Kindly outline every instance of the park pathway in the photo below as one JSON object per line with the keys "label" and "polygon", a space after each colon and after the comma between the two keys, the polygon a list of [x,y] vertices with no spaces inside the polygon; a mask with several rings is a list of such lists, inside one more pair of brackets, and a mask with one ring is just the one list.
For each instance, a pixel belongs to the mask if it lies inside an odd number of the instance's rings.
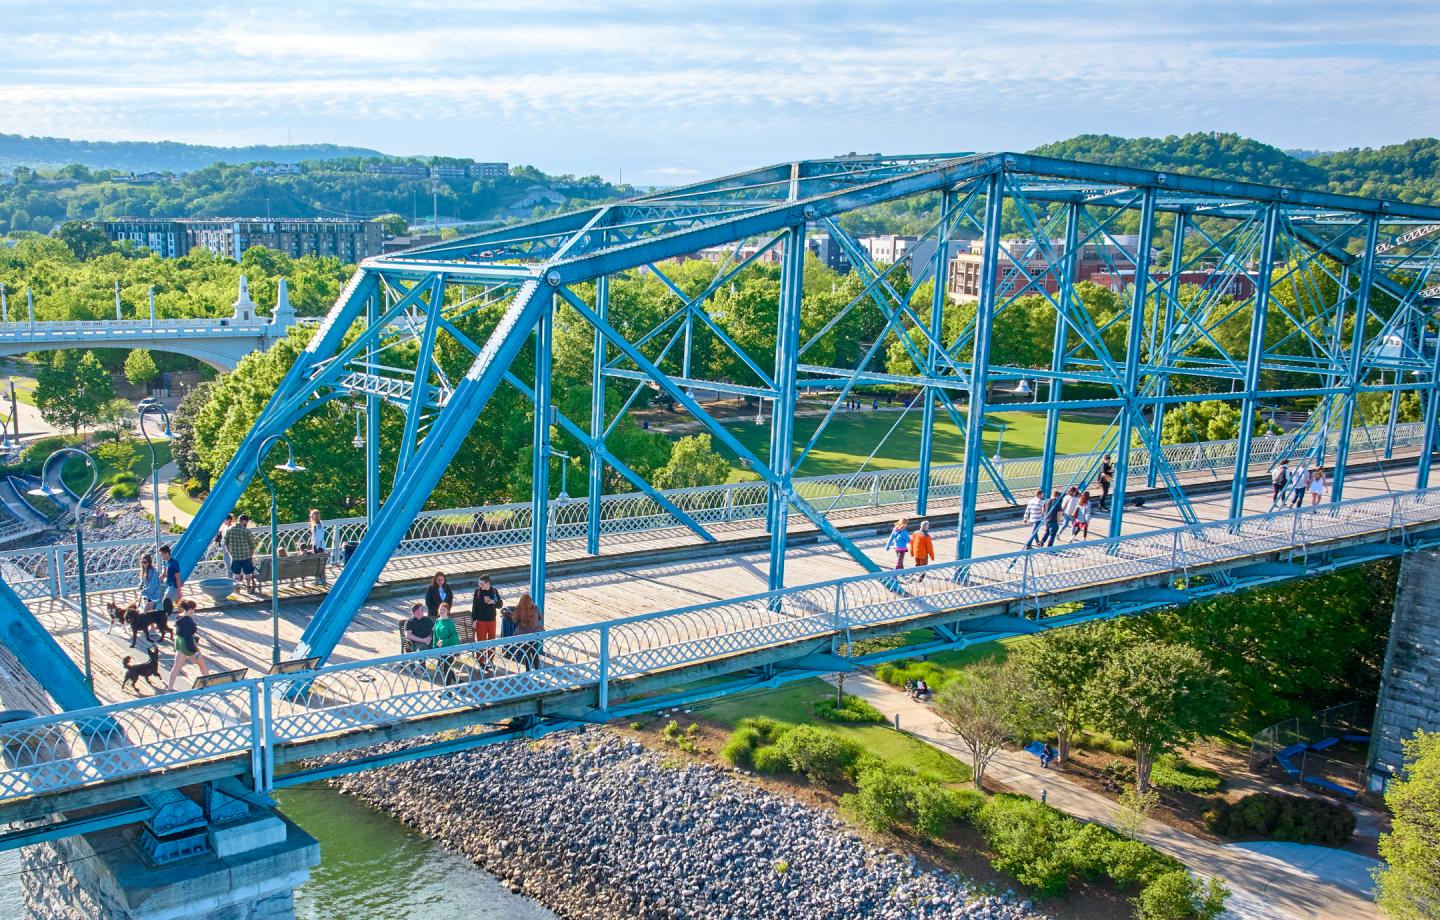
{"label": "park pathway", "polygon": [[[169,484],[180,475],[177,465],[172,461],[162,466],[159,471],[159,491],[160,495],[159,510],[162,523],[177,525],[183,528],[189,525],[195,516],[179,508],[169,497]],[[146,477],[140,484],[138,500],[142,509],[148,514],[153,508],[152,490],[150,478]]]}
{"label": "park pathway", "polygon": [[[1149,818],[1138,835],[1143,841],[1176,858],[1201,877],[1220,876],[1232,892],[1227,916],[1242,920],[1366,920],[1380,916],[1370,896],[1369,870],[1377,862],[1357,854],[1329,848],[1272,842],[1229,845],[1217,843]],[[1006,750],[995,758],[985,775],[1017,793],[1039,799],[1044,794],[1049,804],[1079,819],[1115,826],[1117,803],[1077,783],[1055,770],[1042,770],[1036,757],[1023,752]],[[907,694],[867,674],[846,675],[844,690],[870,702],[903,731],[967,763],[970,755],[958,737],[950,733],[928,705],[911,700]]]}

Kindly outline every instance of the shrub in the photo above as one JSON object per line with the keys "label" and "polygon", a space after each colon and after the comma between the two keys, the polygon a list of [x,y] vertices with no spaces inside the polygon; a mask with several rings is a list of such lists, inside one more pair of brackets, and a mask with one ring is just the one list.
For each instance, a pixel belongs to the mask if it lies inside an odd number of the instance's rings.
{"label": "shrub", "polygon": [[1207,812],[1204,818],[1211,830],[1220,835],[1234,838],[1258,836],[1287,841],[1340,847],[1352,837],[1355,827],[1355,817],[1347,808],[1321,799],[1273,793],[1256,793],[1245,797],[1236,802],[1221,802]]}
{"label": "shrub", "polygon": [[192,497],[197,497],[206,491],[206,486],[199,478],[191,477],[183,482],[183,487],[186,493]]}
{"label": "shrub", "polygon": [[1215,920],[1223,911],[1228,892],[1218,880],[1212,879],[1207,886],[1182,869],[1165,873],[1146,885],[1134,902],[1137,920]]}
{"label": "shrub", "polygon": [[1221,787],[1222,779],[1219,773],[1190,763],[1172,754],[1165,754],[1156,759],[1152,769],[1151,782],[1154,787],[1198,794],[1202,794],[1216,791]]}
{"label": "shrub", "polygon": [[671,720],[661,729],[661,734],[668,740],[673,742],[680,737],[680,730],[677,721]]}
{"label": "shrub", "polygon": [[776,748],[787,758],[792,769],[803,774],[813,782],[831,783],[842,779],[854,765],[861,752],[858,743],[825,729],[806,725],[792,727],[776,741]]}
{"label": "shrub", "polygon": [[126,483],[122,482],[115,485],[110,488],[110,496],[115,499],[120,500],[126,500],[135,498],[138,494],[138,486],[132,483]]}
{"label": "shrub", "polygon": [[[720,752],[721,758],[732,765],[744,769],[758,769],[754,756],[758,748],[768,745],[772,745],[789,727],[766,717],[743,719],[731,734]],[[760,772],[783,772],[785,768],[782,769]]]}
{"label": "shrub", "polygon": [[79,443],[80,439],[73,436],[55,435],[38,439],[22,449],[20,456],[21,465],[25,473],[29,475],[38,475],[41,471],[44,463],[52,453],[64,446],[71,446]]}
{"label": "shrub", "polygon": [[917,775],[902,768],[879,766],[860,770],[857,793],[844,795],[840,803],[862,823],[877,831],[891,830],[903,820],[910,820],[917,834],[927,839],[938,836],[952,820],[972,818],[984,804],[985,796],[975,790],[955,790],[944,788],[931,779]]}
{"label": "shrub", "polygon": [[942,667],[931,662],[912,659],[902,659],[897,661],[884,663],[877,667],[875,673],[878,678],[896,687],[903,687],[907,681],[923,679],[936,694],[947,685],[960,677],[962,672],[957,669]]}
{"label": "shrub", "polygon": [[1034,800],[1007,794],[993,796],[980,810],[977,820],[991,848],[995,851],[994,866],[1044,896],[1058,895],[1064,891],[1075,871],[1067,843],[1068,839],[1081,825],[1056,810]]}
{"label": "shrub", "polygon": [[116,485],[138,485],[140,481],[138,475],[132,472],[116,472],[106,477],[105,482],[112,487]]}
{"label": "shrub", "polygon": [[791,771],[791,763],[788,757],[775,745],[765,745],[754,750],[751,756],[754,769],[758,773],[770,775],[781,774]]}
{"label": "shrub", "polygon": [[906,817],[911,777],[900,771],[882,768],[866,770],[860,774],[857,792],[842,797],[841,804],[863,824],[875,831],[888,831]]}
{"label": "shrub", "polygon": [[846,723],[877,723],[886,721],[885,715],[866,701],[856,696],[845,694],[838,704],[833,698],[827,696],[816,701],[813,708],[817,717],[828,721]]}

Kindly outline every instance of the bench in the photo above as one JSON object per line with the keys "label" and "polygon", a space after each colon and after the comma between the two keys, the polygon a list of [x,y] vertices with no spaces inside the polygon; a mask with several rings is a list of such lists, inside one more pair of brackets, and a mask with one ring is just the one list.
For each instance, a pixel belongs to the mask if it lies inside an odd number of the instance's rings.
{"label": "bench", "polygon": [[1319,741],[1309,745],[1310,750],[1317,752],[1323,751],[1340,743],[1340,739],[1335,737],[1328,737]]}
{"label": "bench", "polygon": [[1302,782],[1306,784],[1321,789],[1339,794],[1347,798],[1353,799],[1357,797],[1358,791],[1343,786],[1318,776],[1304,776]]}
{"label": "bench", "polygon": [[[318,553],[278,557],[278,581],[290,581],[308,578],[317,582],[324,581],[327,555]],[[262,583],[270,581],[270,556],[264,556],[256,560],[257,579]]]}
{"label": "bench", "polygon": [[1277,754],[1275,759],[1278,766],[1291,777],[1296,778],[1300,777],[1300,770],[1293,765],[1288,757],[1282,754]]}
{"label": "bench", "polygon": [[1346,743],[1367,744],[1371,741],[1371,735],[1367,732],[1356,732],[1358,733],[1344,734],[1343,739]]}
{"label": "bench", "polygon": [[1022,748],[1025,752],[1033,755],[1039,758],[1043,756],[1045,744],[1040,741],[1033,741]]}

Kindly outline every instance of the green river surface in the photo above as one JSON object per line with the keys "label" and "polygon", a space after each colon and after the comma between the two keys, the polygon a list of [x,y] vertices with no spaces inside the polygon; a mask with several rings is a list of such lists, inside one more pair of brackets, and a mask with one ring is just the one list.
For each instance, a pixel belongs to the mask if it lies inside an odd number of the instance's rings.
{"label": "green river surface", "polygon": [[[412,830],[354,798],[342,796],[319,784],[278,793],[281,810],[320,842],[322,861],[306,884],[296,891],[296,916],[302,920],[360,920],[423,917],[427,920],[470,918],[481,920],[541,920],[555,915],[532,900],[511,894],[499,881],[464,858],[447,851]],[[24,917],[20,889],[20,857],[16,851],[0,852],[0,917]]]}

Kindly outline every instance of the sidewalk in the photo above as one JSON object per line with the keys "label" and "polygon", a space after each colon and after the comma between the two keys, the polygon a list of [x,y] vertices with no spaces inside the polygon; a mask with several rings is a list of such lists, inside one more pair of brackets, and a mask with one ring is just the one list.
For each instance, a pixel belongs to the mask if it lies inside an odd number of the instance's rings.
{"label": "sidewalk", "polygon": [[[160,493],[159,512],[163,524],[176,524],[182,527],[188,526],[193,519],[193,515],[182,510],[168,498],[168,484],[180,474],[177,466],[173,461],[162,466],[159,471],[159,487]],[[152,496],[151,479],[147,476],[140,484],[138,497],[141,507],[148,515],[154,507]]]}
{"label": "sidewalk", "polygon": [[[1369,868],[1377,863],[1357,854],[1328,848],[1276,842],[1218,844],[1150,818],[1140,832],[1141,840],[1176,858],[1201,877],[1220,876],[1233,893],[1227,915],[1248,920],[1283,918],[1287,920],[1367,920],[1381,916],[1370,897]],[[1052,770],[1042,770],[1036,757],[1019,751],[1004,751],[992,761],[985,775],[1017,792],[1038,799],[1044,791],[1049,804],[1079,819],[1114,826],[1116,803]],[[845,691],[865,699],[908,733],[967,763],[970,755],[956,736],[948,732],[929,706],[911,700],[907,694],[867,674],[846,675]]]}

